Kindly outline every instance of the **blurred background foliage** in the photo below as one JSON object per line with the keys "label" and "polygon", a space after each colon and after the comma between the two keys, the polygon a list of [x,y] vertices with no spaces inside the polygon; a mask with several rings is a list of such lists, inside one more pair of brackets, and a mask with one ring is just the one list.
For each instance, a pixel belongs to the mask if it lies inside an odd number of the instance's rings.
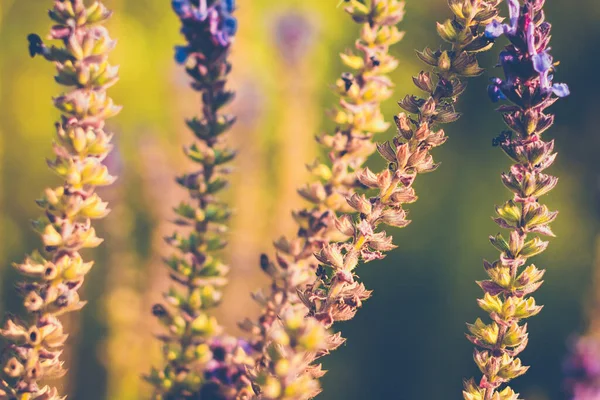
{"label": "blurred background foliage", "polygon": [[[361,278],[375,293],[353,321],[340,325],[349,343],[326,359],[323,399],[459,399],[462,378],[475,374],[471,346],[464,337],[465,323],[480,315],[474,299],[481,294],[474,281],[484,277],[480,259],[495,255],[486,238],[498,229],[491,219],[494,206],[509,196],[498,179],[509,160],[490,143],[504,126],[485,95],[486,79],[495,73],[491,70],[472,84],[458,107],[467,114],[446,130],[451,139],[435,154],[443,167],[415,184],[421,200],[410,207],[413,224],[394,236],[400,248],[383,261],[362,266]],[[159,356],[158,345],[151,336],[158,330],[148,311],[168,282],[160,261],[166,251],[161,238],[170,232],[171,207],[184,195],[172,181],[174,174],[190,168],[180,157],[181,145],[191,139],[182,121],[198,109],[198,98],[188,89],[186,77],[173,61],[173,45],[180,42],[177,21],[166,0],[105,0],[116,11],[109,28],[119,42],[113,58],[121,67],[121,80],[110,93],[125,109],[109,126],[116,132],[117,149],[108,161],[121,179],[102,194],[112,202],[113,211],[100,228],[107,241],[93,256],[98,261],[86,283],[84,295],[91,303],[68,323],[72,334],[67,356],[70,374],[61,384],[74,400],[133,400],[148,398],[148,387],[139,378]],[[338,0],[238,0],[240,32],[234,47],[235,74],[231,85],[239,94],[232,111],[240,118],[231,140],[241,151],[229,197],[237,211],[230,235],[231,284],[219,316],[232,332],[239,332],[234,323],[244,315],[256,312],[248,293],[266,283],[256,264],[260,253],[270,249],[269,241],[293,229],[288,211],[299,202],[294,189],[306,179],[304,165],[318,155],[313,135],[331,127],[323,111],[335,100],[328,87],[342,71],[337,54],[352,44],[357,28],[336,5]],[[535,263],[547,269],[546,282],[535,298],[547,308],[530,322],[530,344],[522,359],[533,368],[514,385],[527,400],[561,400],[561,365],[570,335],[586,328],[589,320],[586,303],[592,298],[593,246],[598,227],[600,168],[598,124],[600,101],[599,69],[600,5],[596,0],[548,1],[547,14],[554,27],[553,53],[562,63],[557,78],[570,84],[573,95],[553,108],[558,122],[549,135],[556,138],[560,156],[552,172],[562,180],[547,202],[561,213],[554,227],[558,237]],[[43,161],[51,154],[52,123],[58,117],[49,99],[58,94],[50,64],[28,58],[25,37],[30,32],[45,33],[50,25],[45,12],[50,0],[0,0],[0,255],[2,260],[0,294],[2,312],[19,310],[19,301],[13,293],[15,275],[9,265],[40,244],[28,222],[39,214],[34,201],[46,185],[57,183]],[[393,78],[397,85],[396,100],[404,96],[412,76],[421,70],[413,50],[438,44],[433,23],[450,15],[444,0],[408,0],[405,39],[393,51],[402,64]],[[393,100],[385,108],[389,120],[399,109]],[[487,66],[494,66],[499,47],[483,60]]]}

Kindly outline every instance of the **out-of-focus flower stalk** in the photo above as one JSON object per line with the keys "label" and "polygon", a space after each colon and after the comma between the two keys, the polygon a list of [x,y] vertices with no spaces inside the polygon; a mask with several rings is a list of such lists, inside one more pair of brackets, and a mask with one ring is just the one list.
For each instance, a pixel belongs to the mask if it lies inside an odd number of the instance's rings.
{"label": "out-of-focus flower stalk", "polygon": [[231,69],[228,57],[238,21],[231,15],[235,8],[233,0],[172,0],[172,6],[182,23],[182,33],[187,41],[187,45],[176,47],[175,60],[186,66],[186,71],[193,80],[191,87],[202,95],[202,116],[186,122],[199,142],[185,148],[185,155],[200,166],[197,171],[178,177],[177,182],[188,191],[191,201],[182,203],[175,209],[177,225],[188,229],[186,234],[178,232],[167,238],[175,253],[165,260],[171,279],[184,290],[174,286],[165,295],[166,305],[158,304],[153,307],[153,313],[168,330],[161,336],[166,364],[161,370],[154,369],[147,379],[155,386],[155,399],[229,398],[231,390],[244,392],[251,389],[244,373],[246,365],[252,361],[247,355],[244,342],[223,335],[216,318],[207,312],[220,302],[228,268],[219,258],[217,253],[228,244],[222,237],[227,230],[226,222],[232,212],[216,195],[229,184],[226,178],[231,169],[227,165],[235,156],[235,151],[227,146],[223,137],[236,120],[233,116],[219,113],[233,98],[234,94],[226,89],[227,77]]}
{"label": "out-of-focus flower stalk", "polygon": [[62,42],[60,47],[46,46],[38,35],[29,35],[29,48],[31,56],[40,55],[57,65],[56,81],[72,90],[55,98],[54,104],[62,114],[61,121],[56,124],[56,136],[54,144],[55,160],[47,162],[51,169],[65,181],[60,187],[47,189],[38,203],[44,210],[44,216],[33,223],[42,238],[45,251],[32,253],[23,263],[15,265],[16,269],[28,279],[17,286],[24,299],[24,305],[28,313],[27,318],[9,317],[0,333],[9,344],[3,351],[3,363],[0,399],[61,399],[56,388],[38,385],[42,380],[63,375],[65,371],[60,356],[67,337],[59,318],[63,314],[81,309],[86,302],[80,300],[78,291],[94,262],[84,262],[79,250],[98,246],[102,242],[91,225],[91,220],[102,218],[108,214],[107,204],[95,193],[96,187],[111,184],[114,180],[102,162],[111,150],[111,135],[104,131],[105,120],[117,114],[120,110],[107,95],[106,90],[118,80],[118,68],[108,64],[108,54],[116,45],[102,25],[111,15],[102,3],[96,1],[87,8],[82,0],[56,0],[49,14],[54,23],[48,38]]}
{"label": "out-of-focus flower stalk", "polygon": [[[378,94],[389,96],[390,82],[384,76],[375,76],[389,71],[387,48],[399,39],[395,25],[403,15],[403,2],[391,1],[347,2],[346,10],[364,27],[357,46],[364,56],[342,55],[346,64],[359,70],[359,74],[343,76],[337,85],[342,97],[342,110],[333,116],[339,127],[335,135],[323,137],[320,142],[332,147],[333,169],[317,163],[312,169],[327,183],[319,182],[302,189],[301,194],[321,207],[295,214],[301,225],[299,238],[292,241],[280,239],[276,244],[278,251],[275,263],[263,256],[262,266],[274,279],[270,296],[258,295],[266,310],[257,326],[243,324],[257,334],[263,355],[254,378],[256,389],[264,399],[306,399],[314,397],[320,390],[317,379],[324,373],[314,361],[341,345],[345,340],[338,334],[331,335],[326,331],[334,322],[351,319],[370,293],[356,278],[355,270],[360,261],[366,262],[384,257],[384,252],[395,247],[384,231],[376,231],[380,224],[402,228],[408,224],[402,205],[416,200],[412,185],[417,174],[431,171],[436,168],[429,151],[446,140],[443,130],[433,131],[435,125],[454,121],[460,117],[453,108],[457,98],[466,88],[460,78],[479,76],[482,71],[474,54],[491,48],[492,42],[485,37],[482,28],[496,18],[498,1],[453,0],[449,2],[455,18],[438,25],[438,34],[453,46],[448,50],[426,50],[418,53],[420,59],[434,68],[434,72],[421,72],[414,80],[416,86],[427,93],[426,97],[407,96],[399,103],[407,112],[396,116],[398,132],[392,143],[384,143],[376,146],[389,166],[378,174],[362,168],[362,162],[373,150],[369,132],[386,129],[377,104],[374,109],[364,105],[383,100]],[[346,154],[361,149],[356,162],[346,164]],[[337,157],[342,157],[341,168],[336,165]],[[369,70],[365,77],[360,74]]]}
{"label": "out-of-focus flower stalk", "polygon": [[491,322],[487,324],[480,320],[468,325],[468,339],[477,346],[473,359],[484,376],[477,382],[472,379],[465,382],[464,396],[465,400],[517,400],[518,396],[511,388],[501,386],[528,371],[517,356],[525,349],[528,341],[527,325],[522,321],[539,313],[541,308],[530,295],[540,287],[544,273],[533,264],[525,266],[528,259],[546,250],[548,243],[537,235],[554,236],[549,226],[558,214],[539,202],[539,198],[556,187],[558,179],[542,172],[552,165],[556,157],[553,141],[545,142],[541,136],[554,123],[554,115],[545,113],[546,109],[559,98],[570,94],[566,84],[551,83],[556,64],[548,52],[551,27],[545,20],[543,9],[544,0],[507,0],[510,12],[509,22],[505,25],[495,21],[486,28],[486,35],[492,39],[501,35],[507,36],[511,43],[500,53],[499,59],[505,75],[505,79],[493,78],[488,92],[493,101],[508,99],[511,104],[499,108],[509,129],[493,141],[493,145],[500,147],[514,163],[508,172],[501,175],[502,183],[514,194],[512,199],[496,208],[497,217],[493,220],[501,227],[509,230],[508,238],[500,234],[490,237],[491,244],[500,252],[499,260],[483,263],[490,280],[478,282],[486,295],[478,301],[479,307],[490,314]]}
{"label": "out-of-focus flower stalk", "polygon": [[594,279],[592,303],[589,312],[589,325],[585,334],[572,338],[570,345],[570,353],[565,361],[563,369],[565,376],[564,386],[569,400],[595,400],[600,398],[600,236],[596,238],[596,249],[594,271]]}
{"label": "out-of-focus flower stalk", "polygon": [[[588,326],[583,334],[575,335],[569,339],[569,351],[563,366],[564,378],[564,389],[569,400],[594,400],[600,398],[600,235],[597,234],[595,244],[595,255],[593,269],[593,276],[592,291],[589,297],[587,311]],[[597,185],[596,199],[600,201],[600,185]]]}

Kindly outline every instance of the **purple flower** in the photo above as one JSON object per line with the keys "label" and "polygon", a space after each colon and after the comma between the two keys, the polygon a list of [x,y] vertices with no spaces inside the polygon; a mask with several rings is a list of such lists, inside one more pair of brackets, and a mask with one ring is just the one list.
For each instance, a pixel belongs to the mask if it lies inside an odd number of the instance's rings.
{"label": "purple flower", "polygon": [[540,74],[540,88],[543,93],[553,93],[557,96],[562,98],[570,95],[570,90],[567,84],[561,83],[552,84],[553,76],[549,73],[553,65],[552,63],[553,59],[551,55],[546,50],[541,53],[532,56],[532,59],[534,70]]}
{"label": "purple flower", "polygon": [[[245,364],[245,356],[250,354],[252,351],[247,342],[243,340],[228,336],[224,337],[216,337],[211,339],[209,346],[212,354],[212,358],[206,365],[204,369],[204,375],[206,379],[228,386],[243,379],[245,371],[248,365]],[[240,356],[240,350],[243,352],[244,356]]]}
{"label": "purple flower", "polygon": [[[198,5],[194,5],[190,0],[172,0],[172,8],[182,21],[184,25],[182,31],[190,41],[201,42],[205,40],[202,35],[206,33],[210,34],[209,41],[221,47],[227,47],[231,42],[233,37],[237,31],[237,19],[230,14],[235,10],[235,0],[224,0],[212,2],[210,8],[206,0],[199,0]],[[176,52],[176,60],[181,63],[184,58],[184,52]]]}
{"label": "purple flower", "polygon": [[[524,82],[529,80],[532,68],[539,76],[539,93],[545,96],[553,94],[559,97],[567,97],[571,92],[565,83],[553,84],[553,77],[552,73],[554,66],[552,57],[547,46],[549,31],[549,24],[536,25],[534,21],[533,10],[525,4],[522,9],[518,0],[507,0],[510,14],[508,25],[494,21],[487,26],[485,33],[488,38],[495,38],[504,34],[510,37],[513,44],[500,54],[499,63],[503,68],[505,76],[505,81],[494,81],[488,88],[488,94],[494,103],[507,97],[514,102],[521,104],[521,92],[516,86],[519,81]],[[526,43],[526,49],[521,49],[515,43]]]}
{"label": "purple flower", "polygon": [[528,18],[527,19],[525,23],[526,25],[525,32],[526,40],[528,48],[529,53],[532,57],[536,55],[537,54],[537,50],[535,44],[535,24],[530,20],[532,19]]}
{"label": "purple flower", "polygon": [[491,78],[490,81],[492,82],[488,87],[488,94],[491,100],[495,103],[499,101],[500,100],[506,100],[506,96],[502,92],[500,87],[503,82],[500,78]]}
{"label": "purple flower", "polygon": [[518,21],[520,16],[520,5],[518,0],[508,0],[510,26],[506,34],[514,35],[516,33]]}
{"label": "purple flower", "polygon": [[553,84],[552,89],[554,94],[557,96],[562,98],[570,95],[570,90],[567,84],[563,83],[555,83],[557,84]]}
{"label": "purple flower", "polygon": [[526,21],[527,26],[525,32],[529,55],[530,55],[534,70],[540,75],[540,91],[545,94],[552,93],[559,97],[565,97],[569,95],[570,91],[567,84],[562,83],[556,84],[552,84],[553,77],[550,73],[550,71],[553,67],[553,58],[549,53],[549,47],[538,52],[535,43],[535,31],[536,27],[533,21],[529,17]]}
{"label": "purple flower", "polygon": [[517,28],[518,22],[520,15],[520,5],[518,0],[508,0],[509,14],[509,24],[502,24],[496,20],[494,20],[486,27],[485,32],[485,36],[489,39],[494,39],[499,37],[503,34],[513,36],[517,33]]}
{"label": "purple flower", "polygon": [[191,14],[192,10],[192,6],[188,0],[173,0],[172,3],[172,7],[176,13],[176,14],[182,18],[183,18]]}
{"label": "purple flower", "polygon": [[234,36],[237,31],[237,21],[234,17],[228,16],[223,22],[223,30],[230,36]]}
{"label": "purple flower", "polygon": [[504,24],[502,24],[496,20],[493,20],[491,23],[486,26],[485,31],[485,36],[489,39],[494,39],[499,37],[503,35],[504,33]]}
{"label": "purple flower", "polygon": [[188,0],[172,0],[172,7],[176,14],[182,19],[192,19],[198,21],[202,21],[206,19],[207,13],[207,5],[206,0],[199,0],[199,6],[195,6]]}
{"label": "purple flower", "polygon": [[546,49],[545,51],[541,52],[542,53],[532,55],[533,66],[536,72],[541,73],[548,71],[552,67],[553,63],[553,59]]}
{"label": "purple flower", "polygon": [[225,5],[226,9],[227,12],[232,13],[235,9],[235,0],[223,0],[222,4],[223,3]]}
{"label": "purple flower", "polygon": [[178,64],[184,64],[186,61],[190,53],[189,54],[190,50],[189,47],[185,46],[175,46],[175,59]]}
{"label": "purple flower", "polygon": [[234,0],[222,0],[217,6],[217,7],[209,12],[210,26],[210,30],[213,35],[213,37],[217,43],[224,47],[230,44],[232,37],[237,33],[237,19],[230,14],[234,11],[235,4]]}

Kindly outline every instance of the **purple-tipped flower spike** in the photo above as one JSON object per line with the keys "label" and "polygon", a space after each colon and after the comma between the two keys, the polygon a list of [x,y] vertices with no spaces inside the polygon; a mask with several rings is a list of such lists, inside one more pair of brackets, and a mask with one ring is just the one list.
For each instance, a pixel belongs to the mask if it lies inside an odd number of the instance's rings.
{"label": "purple-tipped flower spike", "polygon": [[546,250],[549,242],[541,240],[540,235],[554,236],[550,226],[558,214],[539,202],[540,198],[556,186],[558,179],[543,172],[553,164],[556,157],[553,141],[545,142],[541,134],[551,127],[555,117],[544,111],[557,100],[553,95],[560,97],[568,94],[568,87],[563,84],[551,85],[553,62],[547,48],[550,36],[550,24],[544,21],[543,0],[525,0],[519,11],[514,8],[518,1],[509,1],[512,29],[505,28],[505,34],[511,42],[500,55],[500,62],[505,74],[504,80],[495,77],[488,91],[493,101],[507,100],[513,104],[498,108],[510,130],[493,139],[493,145],[501,148],[514,162],[507,173],[502,174],[502,182],[513,194],[512,199],[496,208],[497,217],[493,220],[502,228],[510,230],[508,236],[500,234],[490,237],[491,244],[501,253],[497,261],[483,263],[489,279],[478,283],[486,294],[478,302],[480,308],[489,313],[491,321],[487,323],[479,319],[473,324],[469,324],[467,337],[475,346],[474,359],[483,376],[479,381],[466,380],[463,395],[465,400],[518,400],[518,394],[505,385],[528,370],[517,357],[526,347],[528,339],[527,326],[523,321],[539,313],[542,309],[531,296],[541,285],[544,272],[532,264],[526,266],[528,259]]}
{"label": "purple-tipped flower spike", "polygon": [[183,24],[182,32],[187,40],[186,46],[175,46],[176,62],[186,65],[186,71],[193,81],[191,85],[202,97],[202,116],[188,120],[187,124],[200,143],[185,147],[185,155],[199,166],[196,170],[177,178],[177,183],[189,192],[190,199],[175,208],[177,226],[187,229],[166,238],[174,253],[165,259],[174,286],[164,295],[166,305],[156,304],[151,311],[167,330],[159,338],[163,343],[165,366],[160,369],[153,369],[146,379],[154,385],[154,399],[231,399],[238,395],[247,399],[252,390],[246,370],[254,365],[248,353],[251,349],[246,343],[224,335],[216,319],[208,312],[220,302],[227,277],[228,267],[218,258],[218,252],[228,244],[223,237],[231,211],[219,198],[218,194],[227,186],[230,169],[227,164],[235,158],[236,152],[227,145],[224,135],[234,124],[236,118],[221,111],[234,97],[234,93],[225,88],[231,68],[229,57],[231,41],[235,30],[235,19],[229,14],[235,10],[233,1],[218,0],[206,1],[174,0],[171,5]]}
{"label": "purple-tipped flower spike", "polygon": [[[342,95],[342,111],[334,114],[338,127],[334,137],[325,136],[321,141],[332,149],[330,156],[334,168],[317,162],[311,169],[321,180],[300,190],[300,194],[315,204],[315,208],[294,214],[301,226],[298,237],[291,240],[281,239],[276,242],[277,252],[273,260],[266,256],[261,257],[261,266],[274,280],[269,294],[259,292],[255,296],[265,308],[257,324],[247,321],[242,326],[257,336],[256,347],[264,351],[253,377],[257,395],[262,399],[296,400],[313,398],[320,390],[318,380],[324,373],[317,359],[345,343],[340,334],[330,334],[326,330],[336,322],[351,319],[371,293],[358,279],[356,269],[359,263],[380,259],[395,246],[381,226],[404,227],[409,224],[403,205],[417,200],[412,185],[417,175],[437,169],[429,150],[444,143],[446,139],[443,130],[434,128],[439,124],[452,122],[460,118],[454,107],[457,98],[466,88],[461,78],[479,76],[483,70],[479,67],[476,54],[491,48],[491,42],[484,35],[483,28],[497,17],[496,7],[500,1],[450,0],[454,18],[438,25],[438,34],[452,45],[451,49],[434,51],[428,48],[417,54],[434,72],[422,72],[414,78],[415,85],[426,93],[425,97],[407,96],[399,103],[406,111],[395,118],[398,132],[391,143],[383,143],[376,146],[388,166],[378,174],[362,167],[366,154],[360,148],[366,149],[374,127],[363,118],[356,118],[365,109],[362,93],[370,86],[364,81],[388,82],[387,78],[378,75],[387,72],[388,43],[378,43],[380,36],[402,19],[404,3],[396,0],[351,1],[345,7],[354,20],[364,25],[357,46],[363,55],[345,54],[343,58],[346,65],[359,71],[355,74],[345,73],[338,82],[338,89]],[[356,154],[358,162],[351,162],[350,154]],[[380,104],[373,104],[379,111]]]}
{"label": "purple-tipped flower spike", "polygon": [[[511,66],[517,60],[514,48],[518,45],[526,44],[526,53],[521,55],[530,61],[534,69],[539,75],[539,94],[549,96],[553,94],[559,97],[567,97],[571,92],[565,83],[552,83],[553,78],[552,73],[554,68],[553,59],[549,52],[548,44],[549,40],[550,24],[534,20],[531,14],[533,9],[541,9],[543,2],[537,1],[522,10],[518,0],[508,0],[511,25],[501,24],[495,20],[486,27],[486,35],[490,38],[496,38],[502,35],[506,35],[514,45],[509,47],[500,58],[500,64],[504,67],[506,82],[492,85],[498,89],[490,88],[489,92],[492,100],[497,101],[496,93],[501,92],[508,96],[501,86],[506,86],[506,91],[514,90],[513,86],[518,73],[524,72]],[[518,63],[521,68],[525,63]]]}
{"label": "purple-tipped flower spike", "polygon": [[107,94],[107,89],[118,80],[118,68],[109,64],[108,56],[115,44],[102,24],[112,15],[101,2],[95,2],[86,8],[82,0],[56,0],[50,14],[54,24],[49,37],[61,41],[58,46],[47,46],[37,34],[28,35],[30,56],[40,55],[54,63],[57,69],[55,80],[69,90],[54,99],[54,104],[63,115],[57,124],[54,145],[55,160],[47,162],[50,167],[63,180],[59,186],[46,189],[38,204],[44,211],[44,216],[34,222],[35,229],[40,233],[44,247],[43,252],[34,252],[15,267],[26,279],[17,286],[24,299],[24,306],[29,315],[22,319],[9,317],[0,333],[7,344],[2,353],[2,366],[0,384],[0,399],[36,399],[55,400],[64,399],[55,387],[41,386],[39,382],[66,374],[60,357],[67,335],[58,316],[81,309],[85,304],[78,292],[94,262],[84,260],[80,253],[82,249],[97,247],[102,241],[96,234],[91,221],[108,215],[108,204],[101,199],[96,192],[97,187],[111,184],[115,179],[102,162],[111,150],[111,134],[104,130],[105,121],[121,111]]}
{"label": "purple-tipped flower spike", "polygon": [[[235,0],[201,0],[194,2],[190,0],[172,0],[172,7],[183,23],[182,32],[191,44],[198,45],[197,41],[202,37],[206,38],[205,32],[209,32],[208,38],[213,44],[223,47],[228,47],[231,43],[237,31],[237,20],[232,14],[235,10]],[[184,58],[179,51],[176,54],[176,62],[181,63]]]}

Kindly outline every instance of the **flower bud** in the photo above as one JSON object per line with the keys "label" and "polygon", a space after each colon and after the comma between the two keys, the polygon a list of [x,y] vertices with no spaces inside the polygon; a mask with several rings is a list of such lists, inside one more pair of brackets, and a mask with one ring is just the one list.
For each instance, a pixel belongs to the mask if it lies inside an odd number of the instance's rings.
{"label": "flower bud", "polygon": [[444,72],[450,70],[452,63],[447,51],[443,51],[438,60],[438,61],[437,65],[440,70]]}

